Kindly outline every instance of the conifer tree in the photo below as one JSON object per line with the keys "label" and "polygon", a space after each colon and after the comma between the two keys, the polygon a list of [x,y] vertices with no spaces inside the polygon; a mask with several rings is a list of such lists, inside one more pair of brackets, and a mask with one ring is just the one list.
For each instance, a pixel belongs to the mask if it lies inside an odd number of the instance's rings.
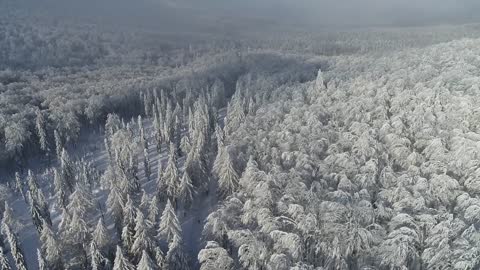
{"label": "conifer tree", "polygon": [[44,222],[42,215],[42,211],[37,201],[32,195],[30,191],[29,191],[27,195],[28,197],[30,214],[34,224],[39,234],[42,230]]}
{"label": "conifer tree", "polygon": [[159,196],[159,198],[163,198],[165,196],[161,196],[165,193],[166,187],[165,182],[163,176],[163,168],[161,159],[159,159],[158,162],[158,166],[156,182],[156,186],[157,196]]}
{"label": "conifer tree", "polygon": [[80,217],[85,218],[92,215],[92,211],[94,210],[94,201],[93,197],[85,187],[81,184],[77,183],[75,190],[70,197],[70,202],[67,206],[67,210],[68,209],[73,212],[77,212]]}
{"label": "conifer tree", "polygon": [[148,209],[148,218],[151,223],[156,224],[157,221],[160,214],[159,203],[160,203],[158,197],[159,196],[153,196],[152,200],[150,202]]}
{"label": "conifer tree", "polygon": [[175,211],[169,199],[162,214],[159,226],[159,228],[158,232],[160,237],[164,237],[169,243],[175,236],[180,237],[181,235],[181,227],[178,219],[175,213]]}
{"label": "conifer tree", "polygon": [[153,122],[154,126],[154,135],[156,143],[157,152],[160,154],[161,153],[162,135],[162,129],[163,127],[161,122],[159,118],[157,113],[154,113],[154,118]]}
{"label": "conifer tree", "polygon": [[127,248],[127,253],[130,253],[130,248],[133,244],[134,238],[134,231],[132,225],[128,224],[123,227],[121,235],[122,245],[126,250]]}
{"label": "conifer tree", "polygon": [[151,171],[150,168],[150,160],[149,158],[147,149],[144,149],[143,153],[144,157],[143,161],[144,169],[146,180],[148,183],[150,180]]}
{"label": "conifer tree", "polygon": [[218,170],[219,187],[219,191],[222,196],[226,197],[234,193],[238,186],[238,181],[239,177],[233,166],[230,155],[227,149],[224,149],[221,158],[223,159],[219,162],[220,164]]}
{"label": "conifer tree", "polygon": [[172,240],[169,245],[169,249],[167,253],[166,259],[167,263],[169,269],[182,270],[187,270],[189,269],[188,260],[185,253],[182,242],[181,238],[177,236],[175,236]]}
{"label": "conifer tree", "polygon": [[138,264],[136,269],[139,270],[156,270],[157,268],[154,263],[153,261],[145,250],[144,251],[143,249],[141,258]]}
{"label": "conifer tree", "polygon": [[159,267],[159,270],[163,270],[166,269],[166,260],[165,256],[163,252],[159,246],[156,246],[155,249],[154,254],[155,252],[155,257],[154,257],[156,265]]}
{"label": "conifer tree", "polygon": [[99,270],[103,269],[103,265],[106,259],[100,251],[94,241],[93,240],[90,244],[90,257],[91,263],[90,261],[90,266],[92,270]]}
{"label": "conifer tree", "polygon": [[140,136],[141,144],[143,149],[148,149],[148,143],[145,132],[143,122],[142,117],[140,114],[138,117],[138,128],[140,132]]}
{"label": "conifer tree", "polygon": [[0,246],[0,269],[5,270],[10,270],[12,269],[7,257],[3,250],[3,247]]}
{"label": "conifer tree", "polygon": [[135,220],[136,210],[134,206],[133,207],[133,202],[127,194],[127,201],[123,210],[123,224],[122,235],[121,233],[122,239],[123,247],[127,249],[127,252],[129,252],[134,240],[135,228]]}
{"label": "conifer tree", "polygon": [[110,243],[110,238],[106,227],[105,226],[102,218],[101,217],[98,221],[96,226],[92,234],[92,241],[100,251],[106,254],[108,254],[108,250]]}
{"label": "conifer tree", "polygon": [[165,194],[166,192],[168,198],[172,200],[176,199],[177,188],[179,181],[178,168],[177,170],[176,160],[175,147],[171,142],[170,147],[170,153],[167,165],[165,171],[163,175],[163,178],[165,182],[165,189],[166,187]]}
{"label": "conifer tree", "polygon": [[58,160],[61,160],[61,156],[63,148],[63,146],[61,138],[59,132],[56,130],[54,130],[54,134],[55,146],[56,156]]}
{"label": "conifer tree", "polygon": [[83,248],[83,244],[89,239],[90,231],[88,226],[84,219],[81,216],[79,211],[72,211],[72,217],[69,224],[69,228],[65,236],[66,241],[70,243],[77,244],[81,244]]}
{"label": "conifer tree", "polygon": [[122,230],[123,208],[124,204],[122,196],[116,184],[114,184],[109,193],[106,204],[107,204],[107,211],[112,217],[118,234],[120,234]]}
{"label": "conifer tree", "polygon": [[150,233],[150,229],[148,224],[143,214],[139,209],[137,211],[135,222],[135,232],[133,245],[131,247],[131,252],[134,258],[140,259],[142,252],[146,251],[150,254],[153,254],[154,240]]}
{"label": "conifer tree", "polygon": [[68,200],[69,192],[63,177],[63,174],[59,173],[60,172],[56,169],[58,168],[54,168],[54,190],[56,199],[56,203],[58,207],[66,207]]}
{"label": "conifer tree", "polygon": [[142,196],[141,198],[139,207],[142,211],[147,212],[149,206],[151,201],[151,199],[147,192],[146,193],[145,189],[142,189]]}
{"label": "conifer tree", "polygon": [[11,230],[9,226],[5,224],[3,224],[3,228],[2,229],[9,243],[10,249],[12,256],[14,259],[16,267],[19,270],[27,270],[26,264],[23,252],[20,247],[17,237]]}
{"label": "conifer tree", "polygon": [[193,200],[194,191],[194,187],[190,178],[188,171],[185,171],[181,179],[180,184],[178,188],[177,198],[183,203],[186,208],[189,208]]}
{"label": "conifer tree", "polygon": [[25,201],[24,184],[20,176],[20,174],[19,172],[15,172],[15,189],[23,198]]}
{"label": "conifer tree", "polygon": [[189,137],[185,134],[185,136],[184,134],[181,140],[180,147],[180,148],[183,153],[189,153],[192,147],[190,143],[190,141]]}
{"label": "conifer tree", "polygon": [[46,125],[45,119],[42,112],[38,109],[36,112],[36,130],[39,140],[40,149],[46,153],[48,154],[48,153],[50,149],[49,148],[47,136]]}
{"label": "conifer tree", "polygon": [[124,255],[121,248],[117,245],[115,258],[113,266],[113,270],[132,270],[136,269],[134,267],[128,260]]}
{"label": "conifer tree", "polygon": [[62,251],[59,242],[56,238],[50,226],[44,226],[40,234],[41,246],[44,253],[47,264],[51,269],[62,269]]}
{"label": "conifer tree", "polygon": [[45,270],[49,269],[46,264],[45,259],[42,254],[40,250],[41,249],[37,249],[37,253],[38,263],[39,267],[37,268],[40,270]]}
{"label": "conifer tree", "polygon": [[2,227],[4,223],[5,224],[9,226],[14,228],[18,225],[15,219],[14,218],[13,210],[12,209],[9,205],[7,201],[5,201],[4,208],[5,208],[3,214],[2,223]]}
{"label": "conifer tree", "polygon": [[75,183],[75,166],[73,162],[72,162],[68,153],[65,149],[62,149],[60,163],[62,176],[69,191],[69,192],[73,192],[74,191]]}
{"label": "conifer tree", "polygon": [[27,178],[26,180],[28,185],[28,189],[31,194],[35,199],[38,194],[38,191],[39,189],[36,177],[35,176],[30,169],[27,173]]}

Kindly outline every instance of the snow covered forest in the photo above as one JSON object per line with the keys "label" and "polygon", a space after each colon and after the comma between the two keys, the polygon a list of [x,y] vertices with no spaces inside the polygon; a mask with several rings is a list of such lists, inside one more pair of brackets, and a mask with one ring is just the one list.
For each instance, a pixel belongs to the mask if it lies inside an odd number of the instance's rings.
{"label": "snow covered forest", "polygon": [[101,21],[51,16],[43,11],[29,12],[19,4],[0,0],[0,87],[0,269],[39,270],[89,269],[94,270],[290,270],[369,270],[480,269],[480,73],[480,23],[307,31],[273,25],[256,28],[246,25],[232,34],[213,22],[189,31],[167,31],[107,24]]}

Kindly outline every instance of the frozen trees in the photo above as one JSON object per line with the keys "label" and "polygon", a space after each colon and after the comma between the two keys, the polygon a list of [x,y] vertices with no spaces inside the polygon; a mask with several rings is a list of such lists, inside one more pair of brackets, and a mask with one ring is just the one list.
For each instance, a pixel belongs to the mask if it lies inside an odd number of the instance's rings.
{"label": "frozen trees", "polygon": [[201,265],[200,270],[216,269],[223,269],[227,270],[234,269],[234,264],[233,260],[229,255],[227,251],[218,245],[218,243],[211,241],[207,243],[206,247],[199,252],[198,256],[198,260]]}
{"label": "frozen trees", "polygon": [[25,259],[23,252],[20,247],[20,244],[17,237],[8,225],[4,224],[2,226],[2,230],[9,244],[11,253],[13,257],[16,267],[19,270],[27,270]]}
{"label": "frozen trees", "polygon": [[176,216],[175,211],[170,201],[171,200],[168,200],[164,210],[160,219],[159,227],[158,232],[160,236],[165,237],[169,243],[171,241],[176,237],[181,239],[181,229],[179,221]]}
{"label": "frozen trees", "polygon": [[238,181],[239,177],[233,166],[232,160],[227,148],[226,147],[220,150],[217,156],[217,160],[215,161],[218,180],[220,194],[225,197],[235,192],[238,186]]}

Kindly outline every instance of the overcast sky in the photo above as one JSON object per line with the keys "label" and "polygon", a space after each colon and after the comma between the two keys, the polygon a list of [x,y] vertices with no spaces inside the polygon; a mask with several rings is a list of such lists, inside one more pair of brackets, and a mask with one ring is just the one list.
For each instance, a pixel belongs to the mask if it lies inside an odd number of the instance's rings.
{"label": "overcast sky", "polygon": [[[480,21],[480,0],[41,0],[14,0],[18,1],[29,1],[46,9],[53,10],[55,5],[61,15],[92,15],[119,18],[125,22],[131,21],[136,22],[145,21],[153,25],[161,23],[166,25],[170,22],[193,22],[198,25],[201,20],[212,22],[219,18],[228,19],[232,18],[241,23],[243,19],[248,22],[248,18],[255,17],[255,18],[300,25],[304,24],[324,27],[341,26],[398,25],[416,25],[434,23],[451,23]],[[14,1],[12,0],[0,0],[0,4],[4,1]],[[50,6],[44,3],[50,2]]]}

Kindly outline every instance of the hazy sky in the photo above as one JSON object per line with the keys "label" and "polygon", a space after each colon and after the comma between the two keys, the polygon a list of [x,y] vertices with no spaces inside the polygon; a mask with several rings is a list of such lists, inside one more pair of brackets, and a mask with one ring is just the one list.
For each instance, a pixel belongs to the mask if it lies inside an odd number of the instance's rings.
{"label": "hazy sky", "polygon": [[[168,22],[182,23],[193,22],[198,25],[202,20],[206,22],[214,22],[219,18],[226,20],[233,18],[237,22],[252,22],[247,18],[254,18],[293,24],[302,25],[306,24],[325,27],[338,26],[395,25],[414,25],[430,23],[444,23],[480,21],[480,0],[41,0],[14,0],[18,1],[29,1],[49,10],[57,9],[61,15],[89,15],[118,18],[125,22],[131,21],[136,22],[143,21],[153,25],[160,24],[168,27]],[[14,1],[12,0],[0,0],[0,6],[2,1]],[[45,4],[49,1],[51,6]]]}

